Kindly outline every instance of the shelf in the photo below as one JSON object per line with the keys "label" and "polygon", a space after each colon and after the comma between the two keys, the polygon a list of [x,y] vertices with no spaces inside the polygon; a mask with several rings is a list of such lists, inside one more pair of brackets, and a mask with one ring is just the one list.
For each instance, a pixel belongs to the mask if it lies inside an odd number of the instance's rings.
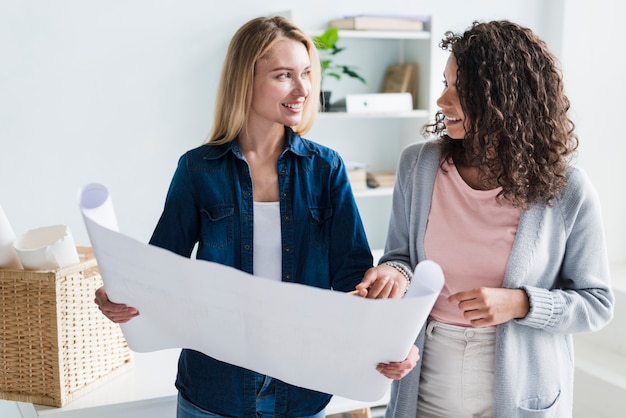
{"label": "shelf", "polygon": [[[358,84],[341,84],[332,79],[326,88],[332,92],[330,112],[318,112],[316,123],[308,135],[335,150],[345,159],[364,163],[370,172],[395,172],[402,151],[405,147],[422,139],[422,128],[433,116],[431,107],[431,70],[433,44],[430,31],[356,30],[339,30],[339,43],[347,52],[341,59],[359,69],[368,82],[366,86]],[[411,90],[415,95],[412,106],[406,106],[404,111],[373,111],[374,107],[369,107],[367,112],[347,112],[343,100],[352,94],[370,95],[379,93],[388,67],[395,63],[416,63],[418,67],[417,87]],[[384,247],[392,208],[393,187],[382,187],[371,189],[353,190],[370,247],[379,250]],[[308,31],[312,37],[321,34],[324,30]]]}
{"label": "shelf", "polygon": [[393,112],[351,113],[340,111],[318,112],[318,118],[323,119],[355,119],[359,118],[404,119],[429,118],[429,110],[417,109],[416,110],[404,112]]}

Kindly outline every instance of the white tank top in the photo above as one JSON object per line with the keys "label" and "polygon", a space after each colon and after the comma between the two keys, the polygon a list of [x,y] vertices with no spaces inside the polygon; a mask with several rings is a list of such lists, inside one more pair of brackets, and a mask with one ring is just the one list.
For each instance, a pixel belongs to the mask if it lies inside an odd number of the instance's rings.
{"label": "white tank top", "polygon": [[282,280],[281,234],[280,211],[279,202],[254,202],[253,227],[253,275],[278,281]]}

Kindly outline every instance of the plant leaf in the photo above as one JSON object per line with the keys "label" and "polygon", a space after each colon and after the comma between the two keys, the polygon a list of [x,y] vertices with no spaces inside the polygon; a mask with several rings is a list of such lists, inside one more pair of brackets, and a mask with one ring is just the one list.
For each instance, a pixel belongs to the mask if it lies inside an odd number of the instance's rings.
{"label": "plant leaf", "polygon": [[314,36],[313,39],[315,45],[317,49],[324,50],[333,49],[335,45],[339,38],[338,29],[334,27],[329,27],[325,32],[320,35]]}
{"label": "plant leaf", "polygon": [[342,66],[342,70],[344,74],[348,75],[350,77],[355,78],[359,80],[363,83],[366,84],[366,80],[361,76],[349,67],[347,66]]}
{"label": "plant leaf", "polygon": [[323,32],[322,34],[312,37],[315,47],[320,51],[325,51],[323,55],[321,53],[320,64],[322,76],[322,84],[324,77],[330,76],[340,81],[342,74],[357,79],[366,85],[366,80],[353,69],[349,66],[334,64],[332,58],[329,58],[345,50],[345,47],[337,47],[336,44],[339,39],[339,30],[335,27],[330,27]]}

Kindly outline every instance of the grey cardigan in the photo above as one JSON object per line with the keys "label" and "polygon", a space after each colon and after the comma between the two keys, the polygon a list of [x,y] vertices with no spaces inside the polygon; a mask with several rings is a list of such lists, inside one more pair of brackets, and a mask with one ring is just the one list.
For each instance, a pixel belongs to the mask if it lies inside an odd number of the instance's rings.
{"label": "grey cardigan", "polygon": [[[571,166],[568,175],[568,187],[552,206],[536,204],[523,212],[505,273],[503,288],[524,288],[530,299],[530,311],[525,318],[497,325],[495,364],[495,416],[504,418],[525,417],[572,417],[574,360],[572,333],[598,330],[609,322],[613,315],[614,296],[611,289],[609,269],[599,199],[590,181],[582,170]],[[412,268],[425,258],[423,243],[434,181],[441,157],[438,142],[431,140],[408,146],[403,152],[398,164],[397,179],[393,195],[392,212],[384,256],[380,261],[397,260]],[[405,378],[392,382],[391,397],[385,417],[415,417],[421,362]],[[423,348],[424,334],[423,328],[416,341],[418,348]]]}

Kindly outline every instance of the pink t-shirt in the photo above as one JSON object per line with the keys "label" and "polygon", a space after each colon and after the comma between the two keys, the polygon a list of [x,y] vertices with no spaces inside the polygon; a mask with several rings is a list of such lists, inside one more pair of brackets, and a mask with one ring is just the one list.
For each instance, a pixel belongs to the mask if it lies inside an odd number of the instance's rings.
{"label": "pink t-shirt", "polygon": [[457,305],[449,303],[446,299],[452,294],[477,287],[502,287],[507,262],[515,237],[521,213],[518,209],[496,197],[502,188],[490,190],[474,190],[462,179],[454,164],[445,163],[446,171],[438,170],[435,181],[430,211],[425,236],[425,254],[427,258],[436,262],[441,266],[445,277],[445,284],[434,306],[431,315],[435,320],[453,325],[470,326],[469,321],[465,320]]}

